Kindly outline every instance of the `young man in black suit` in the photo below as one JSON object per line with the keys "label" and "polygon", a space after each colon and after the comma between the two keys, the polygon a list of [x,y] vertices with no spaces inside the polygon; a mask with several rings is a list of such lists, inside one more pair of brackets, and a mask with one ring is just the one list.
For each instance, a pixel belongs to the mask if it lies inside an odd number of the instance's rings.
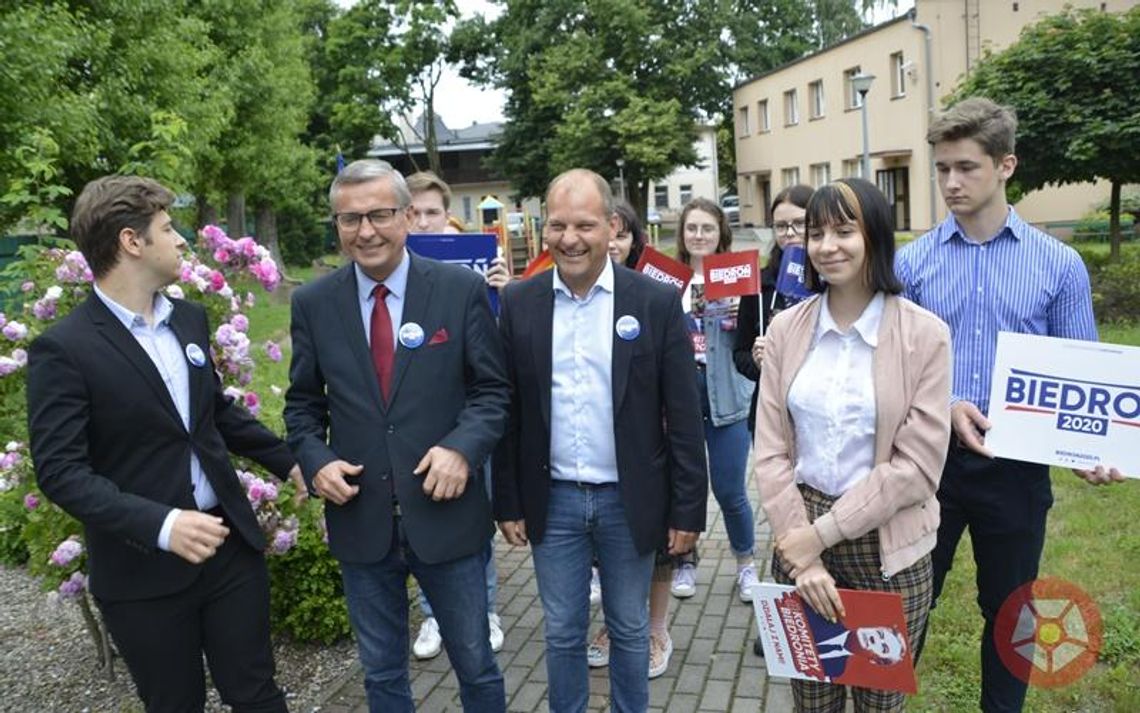
{"label": "young man in black suit", "polygon": [[340,562],[351,623],[356,635],[370,708],[374,713],[414,710],[408,675],[408,625],[407,574],[413,573],[433,605],[445,647],[460,684],[460,697],[466,711],[504,711],[504,683],[490,647],[483,550],[493,527],[480,467],[503,432],[509,398],[502,351],[482,276],[465,268],[411,255],[404,247],[414,211],[404,178],[383,161],[365,160],[350,163],[332,183],[329,200],[348,265],[294,292],[291,328],[293,351],[285,413],[288,439],[313,490],[325,499],[330,551]]}
{"label": "young man in black suit", "polygon": [[508,286],[502,294],[500,319],[513,395],[508,431],[493,461],[495,514],[504,537],[513,545],[532,544],[536,575],[544,612],[551,711],[583,711],[588,703],[587,636],[591,563],[596,556],[600,566],[604,609],[611,642],[610,671],[613,710],[638,711],[648,707],[649,626],[647,600],[655,551],[666,546],[672,555],[690,551],[704,526],[708,478],[693,354],[677,290],[612,263],[607,250],[618,224],[610,188],[600,175],[579,168],[556,177],[548,191],[544,239],[556,269]]}
{"label": "young man in black suit", "polygon": [[205,701],[203,651],[222,699],[236,711],[285,711],[284,695],[274,682],[274,663],[269,634],[269,589],[264,536],[226,452],[254,459],[282,478],[298,472],[288,448],[244,409],[224,396],[209,353],[210,328],[201,306],[165,297],[160,291],[179,277],[185,244],[167,212],[174,195],[151,179],[110,175],[87,184],[76,202],[70,232],[94,274],[95,283],[89,299],[32,343],[28,365],[27,393],[32,455],[41,491],[84,525],[89,561],[89,586],[148,711],[202,711]]}

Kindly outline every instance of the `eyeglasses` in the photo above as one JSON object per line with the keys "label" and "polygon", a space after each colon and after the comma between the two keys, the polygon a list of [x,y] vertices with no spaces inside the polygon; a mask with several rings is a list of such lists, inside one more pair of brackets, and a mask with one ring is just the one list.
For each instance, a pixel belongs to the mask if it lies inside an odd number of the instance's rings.
{"label": "eyeglasses", "polygon": [[799,235],[804,233],[806,225],[806,221],[802,219],[798,219],[791,222],[777,222],[772,226],[777,234],[785,234],[790,231],[792,234]]}
{"label": "eyeglasses", "polygon": [[334,218],[339,228],[348,231],[354,231],[359,230],[364,219],[367,218],[370,224],[376,229],[384,228],[390,226],[401,209],[397,208],[378,208],[365,213],[346,212],[334,214]]}

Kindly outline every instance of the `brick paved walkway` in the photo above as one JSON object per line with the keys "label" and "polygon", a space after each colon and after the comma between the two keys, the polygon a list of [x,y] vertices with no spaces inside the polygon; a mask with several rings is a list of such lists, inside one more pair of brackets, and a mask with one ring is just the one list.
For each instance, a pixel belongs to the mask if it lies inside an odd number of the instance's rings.
{"label": "brick paved walkway", "polygon": [[[688,600],[671,600],[670,629],[675,648],[666,674],[650,682],[650,710],[683,713],[695,711],[783,713],[792,709],[790,688],[784,679],[768,681],[761,659],[752,653],[755,625],[751,606],[741,603],[734,590],[735,566],[719,510],[710,493],[709,532],[702,538],[697,594]],[[506,638],[497,660],[504,674],[509,712],[547,712],[547,685],[541,611],[529,548],[511,548],[499,539],[496,544],[499,584],[498,603]],[[419,712],[461,711],[456,681],[445,653],[429,661],[410,660],[413,691]],[[356,667],[329,688],[320,710],[325,713],[367,713],[361,671]],[[590,679],[590,711],[608,711],[608,669],[594,669]],[[762,578],[768,571],[771,543],[768,526],[761,511],[757,513],[757,566]],[[594,607],[591,636],[602,623],[601,607]],[[753,486],[749,495],[754,505],[759,501]]]}

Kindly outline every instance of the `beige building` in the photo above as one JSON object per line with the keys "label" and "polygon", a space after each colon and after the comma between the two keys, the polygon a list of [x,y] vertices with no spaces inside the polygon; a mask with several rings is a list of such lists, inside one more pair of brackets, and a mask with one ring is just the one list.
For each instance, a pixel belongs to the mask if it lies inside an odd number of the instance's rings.
{"label": "beige building", "polygon": [[[1000,50],[1016,39],[1022,27],[1067,5],[1119,12],[1134,6],[1138,0],[1021,0],[917,0],[911,12],[857,34],[840,43],[739,84],[734,91],[737,180],[742,222],[768,226],[770,199],[784,187],[797,183],[817,186],[839,177],[859,175],[863,147],[860,98],[851,81],[859,73],[875,75],[866,97],[869,129],[870,176],[892,203],[897,230],[924,231],[947,216],[937,191],[930,148],[924,139],[930,118],[986,49]],[[1015,207],[1024,218],[1039,225],[1075,220],[1109,195],[1108,182],[1045,188],[1027,195]]]}

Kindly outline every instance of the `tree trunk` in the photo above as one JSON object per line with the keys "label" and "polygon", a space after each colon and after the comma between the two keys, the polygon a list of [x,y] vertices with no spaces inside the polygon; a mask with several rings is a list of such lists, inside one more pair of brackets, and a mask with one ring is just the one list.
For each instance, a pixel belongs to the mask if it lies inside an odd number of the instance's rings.
{"label": "tree trunk", "polygon": [[245,223],[245,194],[239,191],[235,191],[230,193],[228,197],[227,210],[227,233],[230,238],[235,240],[247,234]]}
{"label": "tree trunk", "polygon": [[216,208],[204,198],[199,197],[197,204],[197,228],[200,229],[208,225],[216,225],[218,222],[218,213]]}
{"label": "tree trunk", "polygon": [[271,257],[277,265],[283,281],[292,284],[300,284],[300,281],[286,276],[285,265],[280,248],[275,212],[269,204],[259,204],[255,213],[255,240],[268,249]]}
{"label": "tree trunk", "polygon": [[113,665],[113,654],[109,634],[100,625],[91,608],[87,593],[82,593],[78,603],[88,631],[95,645],[100,669],[106,674],[107,679],[113,681],[115,677]]}
{"label": "tree trunk", "polygon": [[1120,221],[1121,203],[1121,182],[1115,179],[1111,184],[1109,234],[1110,232],[1110,261],[1115,262],[1119,260],[1121,253],[1121,242],[1122,238]]}

